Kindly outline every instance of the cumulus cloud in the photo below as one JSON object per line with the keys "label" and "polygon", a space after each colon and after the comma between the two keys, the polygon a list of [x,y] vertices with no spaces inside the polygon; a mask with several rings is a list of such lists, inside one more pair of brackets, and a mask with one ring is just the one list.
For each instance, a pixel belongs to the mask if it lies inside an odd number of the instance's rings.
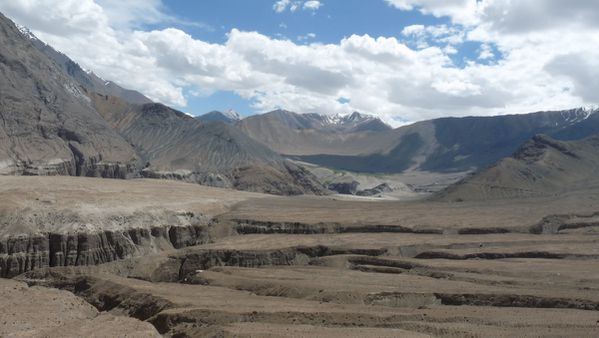
{"label": "cumulus cloud", "polygon": [[[488,115],[503,113],[523,113],[538,110],[567,108],[599,102],[598,64],[599,52],[589,46],[599,46],[598,26],[589,12],[590,1],[535,1],[540,12],[529,11],[518,21],[510,11],[527,11],[522,1],[496,0],[471,1],[387,0],[397,10],[415,10],[435,16],[447,16],[456,24],[434,25],[416,25],[405,27],[400,37],[372,37],[368,35],[351,35],[335,43],[323,44],[302,39],[301,43],[270,37],[263,34],[232,29],[224,43],[211,43],[197,39],[178,28],[144,31],[140,23],[177,20],[165,14],[160,1],[144,2],[150,7],[132,15],[119,6],[135,6],[138,2],[123,2],[113,6],[109,0],[64,0],[57,3],[38,0],[11,1],[0,0],[0,10],[19,23],[29,27],[36,35],[100,76],[144,93],[153,99],[182,108],[186,105],[185,93],[207,95],[220,90],[232,91],[251,101],[258,112],[281,108],[302,112],[328,113],[358,111],[376,114],[389,121],[395,120],[409,122],[445,116]],[[479,43],[472,59],[457,66],[452,59],[465,41]],[[275,3],[273,10],[300,10],[307,2],[282,0]],[[555,6],[569,7],[562,10],[581,20],[573,22],[556,18],[557,25],[548,22],[559,9]]]}
{"label": "cumulus cloud", "polygon": [[[402,11],[417,11],[438,17],[448,17],[454,24],[449,29],[456,31],[444,47],[444,51],[449,54],[463,41],[480,42],[476,57],[480,61],[498,60],[492,64],[479,64],[470,60],[458,73],[474,77],[473,69],[493,82],[492,87],[502,88],[511,95],[503,97],[504,112],[523,112],[540,109],[557,109],[586,104],[596,104],[599,100],[597,64],[594,60],[599,60],[599,51],[589,47],[599,44],[599,4],[592,0],[561,1],[557,0],[448,0],[384,0],[390,5]],[[441,37],[433,31],[443,32],[435,26],[414,25],[405,27],[402,33],[416,43],[416,48],[425,48],[432,41],[439,43]]]}

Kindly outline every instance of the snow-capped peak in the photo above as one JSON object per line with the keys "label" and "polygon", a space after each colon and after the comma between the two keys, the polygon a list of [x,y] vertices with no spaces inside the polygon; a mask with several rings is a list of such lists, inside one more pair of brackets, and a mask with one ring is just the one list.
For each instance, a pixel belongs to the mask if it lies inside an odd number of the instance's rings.
{"label": "snow-capped peak", "polygon": [[339,114],[336,114],[332,115],[325,115],[325,121],[329,124],[333,125],[337,125],[340,124],[343,118],[343,116]]}
{"label": "snow-capped peak", "polygon": [[19,30],[22,35],[30,39],[31,40],[38,40],[36,36],[26,27],[17,23],[15,23],[16,28]]}
{"label": "snow-capped peak", "polygon": [[591,104],[583,106],[580,108],[586,115],[585,119],[589,117],[591,115],[599,110],[599,106],[598,105]]}
{"label": "snow-capped peak", "polygon": [[342,125],[350,123],[359,123],[372,120],[377,119],[377,117],[369,115],[358,113],[360,112],[354,112],[350,114],[339,114],[339,113],[331,115],[323,115],[323,119],[327,125]]}
{"label": "snow-capped peak", "polygon": [[221,113],[228,118],[232,119],[233,120],[240,120],[241,118],[240,114],[234,110],[233,109],[230,109]]}
{"label": "snow-capped peak", "polygon": [[374,116],[373,116],[362,114],[358,112],[354,112],[344,118],[348,121],[356,122],[354,121],[364,121],[376,119]]}
{"label": "snow-capped peak", "polygon": [[595,105],[587,105],[579,108],[568,111],[561,112],[562,117],[566,123],[572,124],[577,123],[583,121],[587,119],[592,115],[598,112],[599,108]]}
{"label": "snow-capped peak", "polygon": [[580,108],[581,113],[582,113],[579,119],[579,121],[583,121],[587,119],[592,115],[598,112],[599,111],[599,107],[596,105],[587,105]]}

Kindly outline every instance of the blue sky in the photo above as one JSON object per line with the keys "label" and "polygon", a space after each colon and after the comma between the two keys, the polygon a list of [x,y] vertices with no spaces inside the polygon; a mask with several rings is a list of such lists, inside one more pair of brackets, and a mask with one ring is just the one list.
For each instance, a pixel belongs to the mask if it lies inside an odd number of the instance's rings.
{"label": "blue sky", "polygon": [[[317,10],[303,10],[299,9],[293,12],[288,10],[278,13],[273,10],[273,0],[259,0],[179,1],[168,0],[163,3],[172,15],[191,21],[205,24],[209,29],[198,27],[180,27],[196,38],[216,43],[226,42],[226,34],[233,28],[248,31],[256,31],[272,37],[285,37],[294,40],[309,33],[315,33],[318,37],[312,40],[324,43],[337,43],[342,39],[353,34],[361,35],[366,34],[373,36],[392,36],[401,37],[401,30],[406,26],[417,24],[429,25],[449,22],[448,18],[436,18],[432,16],[423,15],[416,11],[406,12],[395,10],[383,1],[373,0],[368,1],[360,0],[336,0],[322,1],[322,6]],[[168,27],[167,23],[162,28]]]}
{"label": "blue sky", "polygon": [[[293,12],[288,9],[278,14],[273,8],[274,0],[254,0],[182,1],[170,0],[162,2],[168,12],[184,21],[196,22],[197,26],[182,24],[175,25],[198,39],[214,43],[226,43],[228,33],[234,28],[246,31],[254,31],[278,39],[289,39],[299,44],[319,43],[328,44],[336,44],[344,38],[353,35],[363,35],[393,37],[404,40],[409,43],[409,39],[401,34],[403,28],[412,25],[431,25],[450,24],[448,17],[438,18],[415,11],[399,11],[391,7],[384,1],[344,0],[321,1],[322,5],[317,11],[298,9]],[[202,97],[190,97],[186,110],[194,114],[199,114],[213,110],[233,109],[245,116],[255,113],[250,102],[231,91],[219,91],[213,95]],[[473,59],[481,43],[469,43],[453,58],[456,64],[463,64],[464,58]],[[171,22],[157,25],[147,25],[146,29],[162,29],[173,26]],[[308,34],[315,34],[313,38]]]}
{"label": "blue sky", "polygon": [[0,11],[19,24],[26,26],[39,38],[103,78],[143,93],[150,98],[194,115],[214,110],[234,109],[246,116],[281,108],[302,113],[346,114],[355,111],[375,115],[394,125],[447,116],[515,114],[544,110],[556,110],[599,104],[599,50],[588,46],[599,46],[599,2],[592,0],[563,1],[559,0],[276,0],[60,0],[0,0]]}

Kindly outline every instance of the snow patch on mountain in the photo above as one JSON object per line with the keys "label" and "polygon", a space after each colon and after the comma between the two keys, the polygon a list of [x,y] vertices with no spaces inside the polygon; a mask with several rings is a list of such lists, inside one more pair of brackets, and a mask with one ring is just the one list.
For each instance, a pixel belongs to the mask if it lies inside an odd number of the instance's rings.
{"label": "snow patch on mountain", "polygon": [[564,112],[561,114],[565,121],[566,122],[572,124],[578,123],[587,119],[592,115],[598,112],[599,108],[594,105],[588,105],[570,111]]}
{"label": "snow patch on mountain", "polygon": [[232,120],[241,120],[241,116],[239,113],[232,109],[230,109],[222,113],[223,115]]}
{"label": "snow patch on mountain", "polygon": [[38,40],[36,36],[26,27],[17,23],[15,23],[15,25],[22,35],[31,40]]}
{"label": "snow patch on mountain", "polygon": [[342,113],[332,114],[313,114],[315,115],[319,115],[325,125],[333,126],[340,125],[345,125],[349,123],[361,123],[369,121],[380,120],[378,117],[357,112],[343,114]]}
{"label": "snow patch on mountain", "polygon": [[592,115],[593,114],[598,112],[599,110],[599,105],[589,104],[591,105],[587,105],[580,108],[585,114],[586,115],[584,119],[586,119]]}

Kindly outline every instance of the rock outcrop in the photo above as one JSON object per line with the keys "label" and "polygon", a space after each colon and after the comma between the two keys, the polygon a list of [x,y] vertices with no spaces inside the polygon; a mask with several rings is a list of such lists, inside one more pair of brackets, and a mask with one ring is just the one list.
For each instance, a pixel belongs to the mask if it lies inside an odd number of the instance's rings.
{"label": "rock outcrop", "polygon": [[350,180],[352,181],[341,182],[337,182],[331,183],[327,186],[329,190],[335,191],[336,192],[340,194],[344,194],[353,195],[358,191],[359,182],[358,182],[354,180]]}
{"label": "rock outcrop", "polygon": [[372,188],[368,189],[361,190],[356,192],[356,195],[361,196],[376,196],[385,193],[392,192],[393,190],[390,185],[386,183],[382,183],[382,184],[376,186]]}

